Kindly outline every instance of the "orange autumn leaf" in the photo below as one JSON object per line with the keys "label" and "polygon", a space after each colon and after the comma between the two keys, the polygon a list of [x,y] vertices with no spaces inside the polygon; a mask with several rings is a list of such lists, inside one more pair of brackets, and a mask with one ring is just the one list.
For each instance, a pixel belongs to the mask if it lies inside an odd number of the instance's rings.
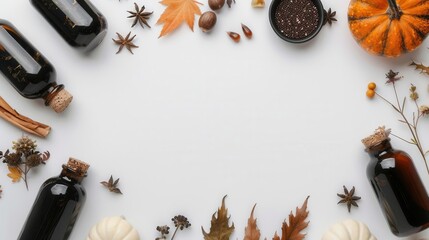
{"label": "orange autumn leaf", "polygon": [[257,204],[255,204],[251,212],[251,214],[248,220],[248,224],[246,228],[245,229],[245,233],[244,240],[259,240],[260,238],[260,231],[257,226],[257,219],[254,218],[254,212],[256,205]]}
{"label": "orange autumn leaf", "polygon": [[6,175],[13,180],[11,181],[13,182],[18,182],[21,178],[22,174],[21,170],[17,167],[8,166],[9,171],[11,171]]}
{"label": "orange autumn leaf", "polygon": [[[302,240],[305,238],[305,234],[303,234],[300,232],[307,228],[309,222],[306,222],[306,219],[309,213],[307,210],[307,206],[308,198],[310,197],[307,197],[303,204],[301,208],[296,207],[296,212],[294,216],[292,212],[289,215],[289,225],[285,220],[282,225],[282,235],[281,240]],[[280,240],[280,239],[276,232],[273,240]]]}
{"label": "orange autumn leaf", "polygon": [[165,36],[170,33],[176,29],[184,22],[186,22],[193,32],[194,20],[196,15],[194,14],[201,15],[201,10],[197,4],[202,4],[194,0],[162,0],[160,3],[167,6],[167,7],[156,23],[158,24],[164,24],[159,37]]}

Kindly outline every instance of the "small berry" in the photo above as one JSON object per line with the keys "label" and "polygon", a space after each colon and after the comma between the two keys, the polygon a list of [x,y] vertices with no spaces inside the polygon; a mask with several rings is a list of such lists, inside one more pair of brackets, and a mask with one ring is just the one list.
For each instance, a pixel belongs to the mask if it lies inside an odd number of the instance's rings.
{"label": "small berry", "polygon": [[373,98],[375,95],[375,91],[371,89],[368,89],[366,92],[366,96],[369,98]]}
{"label": "small berry", "polygon": [[376,88],[376,84],[374,82],[370,82],[368,85],[368,89],[371,90],[375,90]]}

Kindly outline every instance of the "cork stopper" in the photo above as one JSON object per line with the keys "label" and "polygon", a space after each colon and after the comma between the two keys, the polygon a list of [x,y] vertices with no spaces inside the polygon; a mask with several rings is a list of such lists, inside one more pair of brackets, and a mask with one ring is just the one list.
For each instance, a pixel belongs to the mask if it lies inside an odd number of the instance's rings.
{"label": "cork stopper", "polygon": [[68,169],[76,173],[81,176],[85,176],[88,169],[89,169],[90,165],[84,162],[74,158],[69,158],[67,165],[63,165],[63,167]]}
{"label": "cork stopper", "polygon": [[366,149],[368,149],[375,146],[388,139],[391,131],[390,129],[386,129],[385,126],[381,126],[376,129],[373,134],[361,140],[364,145],[365,145]]}
{"label": "cork stopper", "polygon": [[72,100],[73,98],[73,97],[69,92],[64,89],[61,89],[53,98],[49,103],[50,106],[55,112],[60,113],[64,111],[68,106]]}

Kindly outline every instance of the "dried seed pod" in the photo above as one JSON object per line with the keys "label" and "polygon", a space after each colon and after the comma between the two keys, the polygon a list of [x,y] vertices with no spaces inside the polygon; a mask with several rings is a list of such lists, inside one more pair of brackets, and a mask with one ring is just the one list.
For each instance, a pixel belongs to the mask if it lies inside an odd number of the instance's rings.
{"label": "dried seed pod", "polygon": [[258,8],[263,8],[265,5],[265,0],[252,0],[251,5],[253,6],[251,7]]}
{"label": "dried seed pod", "polygon": [[221,9],[224,5],[225,4],[225,0],[208,0],[208,3],[209,7],[213,10],[217,10]]}
{"label": "dried seed pod", "polygon": [[249,27],[248,27],[245,25],[241,23],[241,25],[244,35],[249,39],[251,39],[253,34]]}
{"label": "dried seed pod", "polygon": [[237,43],[239,42],[241,37],[240,36],[238,33],[234,32],[227,32],[228,36],[235,42]]}
{"label": "dried seed pod", "polygon": [[198,24],[201,29],[203,32],[207,32],[211,31],[214,26],[215,26],[217,19],[216,13],[212,11],[208,11],[206,12],[205,12],[200,16]]}

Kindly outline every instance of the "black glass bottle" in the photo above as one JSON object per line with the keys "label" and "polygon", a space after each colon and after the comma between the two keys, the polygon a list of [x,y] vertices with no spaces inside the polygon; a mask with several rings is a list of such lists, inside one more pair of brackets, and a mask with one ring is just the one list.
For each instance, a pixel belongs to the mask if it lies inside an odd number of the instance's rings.
{"label": "black glass bottle", "polygon": [[101,43],[107,32],[107,22],[103,15],[91,4],[89,0],[30,0],[35,7],[43,16],[56,30],[71,46],[80,48],[85,51],[89,51],[93,49]]}
{"label": "black glass bottle", "polygon": [[32,99],[41,98],[45,100],[45,105],[50,106],[57,112],[62,112],[72,100],[72,96],[64,89],[64,85],[57,84],[56,79],[56,73],[54,68],[46,58],[27,40],[23,36],[12,24],[4,20],[0,20],[0,71],[18,92],[24,97]]}
{"label": "black glass bottle", "polygon": [[393,234],[401,237],[410,235],[421,231],[429,227],[429,197],[421,180],[410,156],[406,153],[402,151],[393,149],[387,134],[383,127],[374,134],[363,141],[367,148],[366,150],[369,154],[371,160],[367,167],[367,176],[375,192],[384,215]]}
{"label": "black glass bottle", "polygon": [[63,170],[59,176],[51,178],[44,182],[40,189],[29,215],[25,223],[18,240],[66,240],[70,235],[76,221],[82,208],[86,198],[86,194],[85,190],[81,184],[83,178],[84,178],[89,165],[76,159],[70,158],[67,165],[63,165]]}

